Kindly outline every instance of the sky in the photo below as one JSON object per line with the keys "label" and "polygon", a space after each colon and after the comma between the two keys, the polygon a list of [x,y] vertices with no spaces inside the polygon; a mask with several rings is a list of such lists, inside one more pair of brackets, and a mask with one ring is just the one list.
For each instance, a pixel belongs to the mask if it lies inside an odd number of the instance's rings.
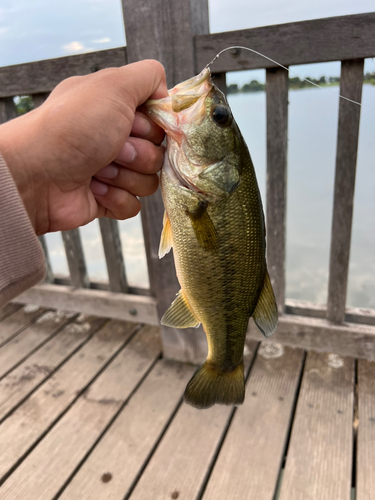
{"label": "sky", "polygon": [[[120,0],[0,0],[0,66],[4,66],[116,47],[125,45],[125,38]],[[308,2],[297,0],[264,0],[260,3],[252,0],[231,0],[228,10],[228,0],[209,0],[210,16],[210,32],[216,32],[233,30],[333,16],[355,14],[374,11],[374,0],[315,0]],[[327,63],[323,65],[307,65],[291,68],[295,73],[304,77],[339,76],[339,63]],[[260,81],[264,80],[264,71],[234,73],[228,74],[228,83],[237,82],[242,84],[254,78]],[[366,71],[375,71],[375,62],[369,59],[366,63]]]}

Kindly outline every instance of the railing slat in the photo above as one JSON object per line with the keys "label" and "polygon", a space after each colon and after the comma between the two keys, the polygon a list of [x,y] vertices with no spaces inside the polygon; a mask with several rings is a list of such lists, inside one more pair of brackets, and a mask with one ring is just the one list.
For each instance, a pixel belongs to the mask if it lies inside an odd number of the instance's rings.
{"label": "railing slat", "polygon": [[100,218],[99,222],[108,273],[109,283],[109,288],[111,292],[125,293],[129,292],[126,278],[124,262],[118,225],[117,220],[106,218]]}
{"label": "railing slat", "polygon": [[85,288],[89,287],[89,279],[87,273],[85,261],[79,230],[74,228],[73,230],[61,232],[65,249],[68,265],[73,286],[76,288]]}
{"label": "railing slat", "polygon": [[212,74],[213,80],[213,82],[217,88],[218,88],[225,94],[227,94],[226,74],[225,72],[224,72],[222,73],[214,73]]}
{"label": "railing slat", "polygon": [[49,94],[49,92],[42,92],[44,93],[33,94],[32,96],[35,109],[36,108],[43,104],[46,99],[48,98]]}
{"label": "railing slat", "polygon": [[14,118],[17,116],[17,110],[12,97],[8,97],[4,98],[0,98],[0,124],[5,123],[5,122]]}
{"label": "railing slat", "polygon": [[283,69],[267,69],[266,74],[267,118],[267,206],[266,211],[267,235],[267,258],[268,268],[280,314],[284,312],[285,296],[285,254],[286,232],[286,195],[287,173],[287,141],[288,119],[288,72]]}
{"label": "railing slat", "polygon": [[54,279],[53,271],[51,266],[48,249],[45,237],[44,235],[40,236],[39,237],[39,241],[43,249],[45,257],[46,271],[46,275],[45,282],[49,283],[53,283]]}
{"label": "railing slat", "polygon": [[[351,238],[352,219],[356,169],[360,113],[360,106],[340,98],[336,164],[332,228],[327,313],[327,319],[334,322],[342,322],[345,318],[345,310]],[[340,94],[361,103],[364,61],[360,60],[344,61],[341,66]]]}

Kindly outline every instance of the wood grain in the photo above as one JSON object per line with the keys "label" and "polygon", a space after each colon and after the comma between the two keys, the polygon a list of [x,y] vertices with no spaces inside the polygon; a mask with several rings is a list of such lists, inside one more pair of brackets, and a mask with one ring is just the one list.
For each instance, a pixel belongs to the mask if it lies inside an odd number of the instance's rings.
{"label": "wood grain", "polygon": [[109,287],[110,291],[119,293],[123,292],[124,293],[128,292],[128,287],[126,277],[125,268],[119,230],[117,220],[106,218],[100,218],[99,223],[105,256],[109,282]]}
{"label": "wood grain", "polygon": [[[278,327],[274,335],[266,341],[271,343],[275,342],[290,346],[303,348],[320,352],[333,352],[345,356],[349,356],[367,359],[375,359],[375,326],[359,325],[346,323],[341,325],[336,325],[331,323],[326,320],[317,318],[287,315],[283,315],[279,319]],[[248,337],[258,341],[262,340],[262,336],[252,319],[249,324]]]}
{"label": "wood grain", "polygon": [[295,398],[303,360],[303,351],[285,348],[280,345],[261,344],[247,384],[245,403],[236,412],[203,496],[203,500],[244,500],[273,500],[277,481],[291,422]]}
{"label": "wood grain", "polygon": [[[360,115],[360,106],[340,98],[336,163],[336,168],[334,194],[334,202],[332,222],[327,311],[327,319],[337,323],[344,321],[349,263],[354,195],[357,157]],[[340,89],[340,94],[357,102],[361,102],[364,59],[352,61],[344,61],[341,66]]]}
{"label": "wood grain", "polygon": [[[49,429],[88,386],[95,377],[124,345],[135,331],[135,325],[115,321],[111,321],[100,330],[51,377],[43,384],[0,425],[0,484],[14,466],[28,451]],[[82,330],[91,328],[83,323]]]}
{"label": "wood grain", "polygon": [[[166,2],[162,0],[122,0],[127,42],[127,53],[129,62],[150,58],[160,61],[165,67],[168,86],[170,87],[193,76],[196,72],[194,54],[193,35],[208,32],[208,0],[177,0],[173,2]],[[164,314],[177,294],[179,287],[171,253],[159,261],[158,252],[164,210],[160,189],[153,195],[142,199],[142,208],[141,212],[151,290],[156,299],[159,318]],[[164,357],[196,363],[205,358],[207,351],[206,339],[202,329],[189,329],[183,330],[161,326]]]}
{"label": "wood grain", "polygon": [[357,445],[356,484],[356,500],[373,500],[375,488],[375,381],[375,363],[363,360],[358,360],[358,420],[359,418]]}
{"label": "wood grain", "polygon": [[267,263],[271,281],[273,288],[280,315],[284,312],[285,294],[285,256],[286,234],[286,198],[287,176],[287,151],[288,129],[288,74],[286,70],[280,69],[268,69],[266,73],[267,124],[267,194],[266,217],[267,257]]}
{"label": "wood grain", "polygon": [[49,311],[38,317],[34,323],[4,345],[0,351],[0,379],[14,367],[22,361],[31,353],[36,349],[46,343],[52,337],[66,324],[73,320],[74,314]]}
{"label": "wood grain", "polygon": [[[186,384],[194,371],[192,367],[178,363],[162,360],[154,368],[112,425],[63,493],[59,500],[74,500],[80,498],[87,498],[101,500],[108,497],[112,500],[122,500],[128,493],[133,483],[156,444],[161,434],[179,403]],[[110,477],[110,481],[105,481],[105,476]]]}
{"label": "wood grain", "polygon": [[44,498],[54,498],[66,481],[100,437],[145,374],[160,354],[160,347],[159,336],[155,328],[147,326],[142,329],[108,366],[80,398],[22,463],[2,487],[2,499],[14,500],[23,499],[34,500],[39,499],[42,490]]}
{"label": "wood grain", "polygon": [[330,500],[334,499],[351,500],[351,483],[353,432],[353,404],[354,360],[330,354],[308,353],[291,437],[281,489],[280,500]]}
{"label": "wood grain", "polygon": [[[217,405],[203,411],[199,411],[193,407],[183,404],[167,431],[156,451],[148,464],[131,496],[131,500],[144,500],[148,499],[159,500],[174,498],[181,500],[188,500],[197,498],[202,487],[208,471],[219,447],[226,427],[233,412],[233,407]],[[246,350],[247,354],[245,364],[247,369],[253,358],[256,348],[256,343],[249,343]]]}
{"label": "wood grain", "polygon": [[[85,313],[86,314],[125,320],[135,322],[135,321],[153,325],[159,325],[159,321],[156,306],[156,300],[152,297],[129,294],[120,294],[99,290],[77,289],[67,286],[46,284],[36,286],[20,295],[14,300],[21,303],[32,303],[44,304],[47,308],[47,303],[52,307],[57,307],[61,310],[66,310]],[[0,328],[0,339],[1,337],[1,326]]]}
{"label": "wood grain", "polygon": [[[22,306],[18,304],[12,303],[8,303],[1,309],[0,310],[0,322],[7,317],[19,310]],[[1,324],[0,327],[1,329]]]}
{"label": "wood grain", "polygon": [[62,231],[61,233],[65,249],[66,256],[73,287],[78,288],[89,288],[89,278],[87,272],[85,260],[79,229],[79,228],[68,231]]}
{"label": "wood grain", "polygon": [[[286,66],[331,61],[340,61],[349,59],[375,57],[375,40],[373,35],[375,28],[375,12],[298,22],[206,35],[195,36],[197,67],[200,71],[221,50],[227,47],[238,45],[251,48]],[[212,72],[220,72],[277,67],[274,63],[248,51],[240,51],[236,58],[227,52],[222,54],[212,66]]]}
{"label": "wood grain", "polygon": [[[0,422],[38,386],[45,380],[71,355],[102,325],[105,320],[98,318],[81,315],[73,322],[67,325],[55,336],[24,361],[0,381]],[[82,324],[86,325],[82,329]]]}
{"label": "wood grain", "polygon": [[44,93],[49,92],[59,83],[66,78],[73,76],[89,74],[100,69],[111,67],[120,67],[127,63],[125,46],[113,49],[105,50],[70,56],[57,58],[10,66],[0,68],[0,97],[5,97],[19,95]]}
{"label": "wood grain", "polygon": [[0,347],[25,329],[29,326],[40,316],[45,312],[45,309],[38,306],[31,305],[24,307],[2,320],[0,324]]}

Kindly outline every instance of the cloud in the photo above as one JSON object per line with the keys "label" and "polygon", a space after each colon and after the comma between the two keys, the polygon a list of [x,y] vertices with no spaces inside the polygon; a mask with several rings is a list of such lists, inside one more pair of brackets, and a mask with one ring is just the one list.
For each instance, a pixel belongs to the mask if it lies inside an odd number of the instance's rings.
{"label": "cloud", "polygon": [[62,47],[66,52],[77,52],[81,51],[85,49],[84,45],[77,41],[74,41],[67,44]]}
{"label": "cloud", "polygon": [[92,43],[100,44],[103,43],[108,43],[112,40],[108,37],[104,37],[104,38],[93,40]]}

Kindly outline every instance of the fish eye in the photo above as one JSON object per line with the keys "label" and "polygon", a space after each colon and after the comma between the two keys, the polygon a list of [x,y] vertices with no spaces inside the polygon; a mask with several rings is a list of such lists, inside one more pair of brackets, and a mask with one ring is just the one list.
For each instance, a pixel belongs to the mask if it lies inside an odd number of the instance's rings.
{"label": "fish eye", "polygon": [[222,127],[226,127],[230,125],[232,121],[232,119],[231,115],[229,111],[226,107],[223,106],[218,104],[213,107],[212,112],[211,114],[213,119],[218,125]]}

